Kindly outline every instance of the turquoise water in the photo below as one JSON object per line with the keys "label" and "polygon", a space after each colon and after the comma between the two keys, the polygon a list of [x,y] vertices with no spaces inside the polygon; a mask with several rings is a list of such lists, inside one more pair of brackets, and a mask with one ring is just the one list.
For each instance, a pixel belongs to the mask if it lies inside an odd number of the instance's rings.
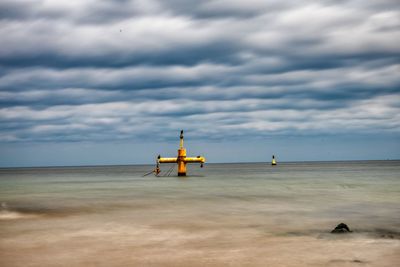
{"label": "turquoise water", "polygon": [[[144,176],[153,166],[114,166],[80,167],[0,169],[0,255],[7,266],[46,266],[190,266],[265,266],[269,264],[276,266],[344,266],[363,263],[373,266],[390,266],[399,262],[400,242],[400,161],[361,161],[351,162],[281,163],[274,167],[264,163],[228,164],[208,164],[202,170],[197,166],[190,167],[186,178],[172,176],[166,177]],[[354,233],[338,237],[329,233],[340,222],[347,223]],[[163,166],[164,174],[170,166]]]}

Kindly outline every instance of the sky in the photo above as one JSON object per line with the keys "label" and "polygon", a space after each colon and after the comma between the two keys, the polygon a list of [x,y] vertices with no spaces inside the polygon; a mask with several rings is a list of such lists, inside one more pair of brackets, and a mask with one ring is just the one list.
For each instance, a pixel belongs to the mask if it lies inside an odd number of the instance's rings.
{"label": "sky", "polygon": [[189,156],[204,155],[209,162],[269,162],[274,153],[279,161],[400,159],[400,6],[397,0],[362,1],[246,0],[0,0],[0,167],[120,164],[152,164],[157,155],[176,156],[181,128],[185,131],[185,144]]}

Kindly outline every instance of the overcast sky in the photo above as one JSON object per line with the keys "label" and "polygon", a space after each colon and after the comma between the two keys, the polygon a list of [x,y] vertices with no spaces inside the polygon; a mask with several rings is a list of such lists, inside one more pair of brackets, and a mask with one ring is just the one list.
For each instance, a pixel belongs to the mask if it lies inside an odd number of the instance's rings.
{"label": "overcast sky", "polygon": [[398,0],[346,1],[183,0],[0,0],[0,166],[26,166],[151,163],[156,155],[172,156],[176,154],[179,131],[184,128],[189,155],[203,154],[212,162],[269,161],[273,153],[282,161],[362,159],[400,159],[400,16]]}

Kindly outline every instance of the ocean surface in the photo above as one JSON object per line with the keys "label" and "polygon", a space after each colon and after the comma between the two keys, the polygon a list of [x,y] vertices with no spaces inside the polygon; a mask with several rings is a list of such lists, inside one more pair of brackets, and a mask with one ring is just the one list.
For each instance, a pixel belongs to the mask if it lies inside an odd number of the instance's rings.
{"label": "ocean surface", "polygon": [[[151,170],[153,166],[121,166],[20,168],[0,169],[0,266],[188,266],[380,266],[400,266],[400,161],[354,161],[350,162],[326,162],[280,163],[276,166],[265,163],[225,164],[207,164],[201,169],[196,165],[188,167],[188,177],[176,177],[175,171],[169,176],[142,176]],[[330,234],[331,230],[341,222],[346,223],[353,232],[344,234]],[[171,166],[165,164],[160,175],[165,175]]]}

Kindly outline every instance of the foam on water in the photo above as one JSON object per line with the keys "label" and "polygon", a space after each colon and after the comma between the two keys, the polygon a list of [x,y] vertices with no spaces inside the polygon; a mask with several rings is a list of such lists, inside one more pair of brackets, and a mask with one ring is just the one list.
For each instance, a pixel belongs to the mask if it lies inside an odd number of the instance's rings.
{"label": "foam on water", "polygon": [[38,217],[38,215],[28,214],[23,214],[18,212],[10,211],[0,211],[0,220],[7,220],[24,219],[33,218]]}
{"label": "foam on water", "polygon": [[0,220],[11,220],[22,219],[35,218],[40,216],[36,214],[24,213],[16,211],[9,210],[7,203],[3,202],[1,203],[0,214]]}

